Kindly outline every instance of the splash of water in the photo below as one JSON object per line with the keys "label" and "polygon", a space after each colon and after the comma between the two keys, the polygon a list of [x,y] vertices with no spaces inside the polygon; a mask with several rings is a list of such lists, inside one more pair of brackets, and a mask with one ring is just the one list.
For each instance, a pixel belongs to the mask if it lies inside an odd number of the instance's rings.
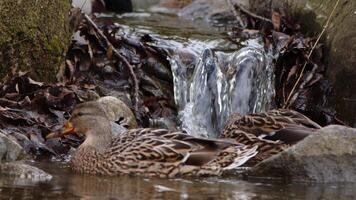
{"label": "splash of water", "polygon": [[174,87],[175,101],[180,110],[180,118],[182,122],[182,129],[193,135],[209,137],[216,137],[223,127],[228,117],[231,113],[237,112],[244,114],[264,111],[271,107],[274,94],[274,83],[272,57],[256,39],[247,41],[245,46],[238,51],[228,53],[219,51],[215,51],[210,48],[205,48],[200,54],[195,51],[193,55],[201,57],[190,64],[194,69],[189,71],[192,67],[188,65],[182,60],[181,55],[177,54],[173,55],[170,60],[174,79]]}

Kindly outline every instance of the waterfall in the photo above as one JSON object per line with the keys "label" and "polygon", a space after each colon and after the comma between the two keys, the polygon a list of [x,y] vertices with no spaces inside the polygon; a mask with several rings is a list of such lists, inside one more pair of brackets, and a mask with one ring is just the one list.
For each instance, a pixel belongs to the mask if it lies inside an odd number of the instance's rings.
{"label": "waterfall", "polygon": [[180,128],[192,135],[206,137],[217,137],[222,130],[229,115],[235,112],[243,114],[265,111],[273,108],[274,84],[273,55],[271,49],[265,49],[261,38],[251,39],[238,43],[234,43],[221,36],[215,37],[212,40],[212,35],[200,35],[189,38],[177,36],[166,36],[154,33],[152,31],[141,26],[135,29],[121,24],[122,28],[120,34],[136,38],[148,33],[154,40],[153,44],[167,51],[173,77],[174,99],[179,112]]}
{"label": "waterfall", "polygon": [[198,136],[209,137],[216,137],[222,129],[228,117],[232,113],[237,112],[244,114],[264,111],[271,108],[274,94],[274,78],[272,58],[271,54],[263,48],[258,39],[255,39],[246,41],[244,47],[237,51],[233,52],[224,52],[207,47],[199,52],[194,50],[192,54],[195,58],[188,66],[177,52],[170,57],[170,61],[174,78],[174,87],[175,101],[180,111],[179,116],[182,123],[181,128],[190,134]]}

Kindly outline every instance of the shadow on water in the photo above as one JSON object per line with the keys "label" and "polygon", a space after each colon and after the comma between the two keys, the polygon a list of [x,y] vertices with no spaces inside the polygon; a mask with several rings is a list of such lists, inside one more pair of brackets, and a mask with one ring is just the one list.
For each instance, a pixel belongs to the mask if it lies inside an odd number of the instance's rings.
{"label": "shadow on water", "polygon": [[118,199],[122,200],[129,199],[274,199],[276,200],[283,199],[355,199],[356,196],[355,185],[301,184],[288,184],[280,182],[271,181],[267,182],[245,181],[234,178],[227,177],[223,178],[176,179],[168,179],[148,178],[124,176],[116,177],[104,177],[73,174],[66,165],[55,163],[40,163],[37,165],[53,175],[53,179],[49,182],[45,183],[36,183],[20,179],[14,179],[2,177],[0,180],[0,199],[48,199],[52,198],[59,199]]}

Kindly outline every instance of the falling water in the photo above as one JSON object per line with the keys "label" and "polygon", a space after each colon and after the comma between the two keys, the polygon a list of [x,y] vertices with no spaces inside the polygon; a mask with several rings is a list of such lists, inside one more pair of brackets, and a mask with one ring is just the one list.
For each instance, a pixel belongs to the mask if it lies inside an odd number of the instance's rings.
{"label": "falling water", "polygon": [[[238,112],[242,114],[258,112],[266,110],[272,107],[272,101],[274,94],[274,82],[272,56],[270,50],[264,48],[263,43],[261,38],[251,39],[237,44],[229,40],[210,29],[199,29],[199,34],[195,34],[195,29],[186,21],[175,20],[175,25],[169,19],[166,24],[173,27],[169,29],[156,26],[150,27],[139,25],[134,28],[123,24],[125,21],[125,17],[121,22],[119,35],[120,34],[137,39],[144,34],[149,34],[153,39],[155,45],[167,50],[173,76],[174,94],[174,100],[179,110],[180,128],[193,135],[207,137],[215,137],[219,135],[228,117],[231,113]],[[155,15],[141,15],[136,14],[137,20],[130,23],[142,23],[140,18],[151,17],[146,23],[157,24],[157,19],[161,25],[167,21],[160,18],[155,19]],[[160,30],[160,34],[155,33]],[[135,16],[131,13],[130,17]]]}
{"label": "falling water", "polygon": [[208,136],[216,137],[223,127],[228,117],[232,113],[237,112],[244,114],[258,112],[269,109],[272,104],[272,99],[274,95],[272,58],[257,39],[245,41],[245,46],[238,51],[232,52],[222,52],[208,47],[198,52],[191,52],[197,57],[188,66],[179,53],[172,55],[170,60],[174,77],[174,87],[175,101],[180,110],[179,115],[182,122],[182,128],[189,133],[207,137]]}

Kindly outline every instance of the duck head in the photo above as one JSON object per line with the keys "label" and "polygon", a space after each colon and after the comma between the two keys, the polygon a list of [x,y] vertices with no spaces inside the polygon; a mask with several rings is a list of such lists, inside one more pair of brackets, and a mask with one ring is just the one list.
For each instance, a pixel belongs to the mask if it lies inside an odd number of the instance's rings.
{"label": "duck head", "polygon": [[76,133],[80,133],[85,134],[86,138],[84,142],[81,146],[92,146],[99,150],[104,149],[109,146],[112,139],[111,126],[109,119],[107,117],[105,110],[100,103],[92,101],[94,102],[88,102],[77,105],[72,112],[70,119],[64,124],[64,129],[59,132],[49,134],[46,138],[60,137],[71,134]]}

